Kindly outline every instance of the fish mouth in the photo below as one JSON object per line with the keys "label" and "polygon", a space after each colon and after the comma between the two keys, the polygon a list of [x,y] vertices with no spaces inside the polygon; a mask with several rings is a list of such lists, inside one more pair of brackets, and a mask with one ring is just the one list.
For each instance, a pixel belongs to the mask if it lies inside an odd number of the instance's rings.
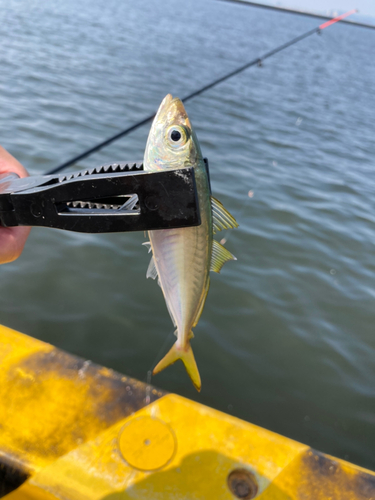
{"label": "fish mouth", "polygon": [[189,119],[188,118],[186,111],[182,102],[179,98],[175,97],[175,99],[174,97],[170,103],[171,108],[173,105],[175,114],[184,119],[185,121]]}
{"label": "fish mouth", "polygon": [[167,94],[161,103],[155,117],[155,120],[160,120],[167,112],[173,99],[172,95],[171,94]]}
{"label": "fish mouth", "polygon": [[156,115],[155,121],[166,123],[182,123],[190,127],[190,123],[186,111],[182,102],[178,97],[174,97],[169,93],[163,100]]}

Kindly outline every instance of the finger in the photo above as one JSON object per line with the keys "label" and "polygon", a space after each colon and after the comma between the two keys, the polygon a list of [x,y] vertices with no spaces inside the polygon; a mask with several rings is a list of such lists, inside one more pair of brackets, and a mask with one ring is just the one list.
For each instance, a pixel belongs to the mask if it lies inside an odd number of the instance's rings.
{"label": "finger", "polygon": [[[17,259],[21,254],[30,231],[30,228],[26,227],[2,227],[0,223],[0,264],[11,262]],[[29,175],[26,169],[9,153],[2,147],[0,145],[0,174],[12,172],[16,173],[19,177],[23,178]]]}
{"label": "finger", "polygon": [[27,171],[18,160],[17,160],[8,152],[4,148],[0,146],[0,174],[11,172],[16,173],[20,178],[26,177],[29,175]]}
{"label": "finger", "polygon": [[0,264],[8,263],[13,261],[17,259],[21,254],[30,231],[31,227],[24,227],[20,226],[18,227],[1,227],[0,236]]}

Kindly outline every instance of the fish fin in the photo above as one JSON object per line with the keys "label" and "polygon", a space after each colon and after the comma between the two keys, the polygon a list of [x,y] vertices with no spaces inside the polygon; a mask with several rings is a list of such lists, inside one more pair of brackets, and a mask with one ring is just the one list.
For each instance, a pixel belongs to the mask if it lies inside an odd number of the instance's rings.
{"label": "fish fin", "polygon": [[[177,328],[177,324],[174,318],[170,307],[167,300],[165,300],[166,305],[171,319],[173,324],[175,328]],[[158,280],[158,283],[161,288],[161,283],[159,278]]]}
{"label": "fish fin", "polygon": [[223,246],[215,240],[213,240],[211,263],[210,270],[219,273],[225,263],[230,260],[237,260],[235,256],[234,256]]}
{"label": "fish fin", "polygon": [[146,278],[151,278],[155,280],[158,276],[157,270],[155,264],[154,258],[152,255],[146,274]]}
{"label": "fish fin", "polygon": [[150,253],[152,251],[151,244],[149,241],[147,242],[143,242],[142,245],[147,247],[148,249],[148,253]]}
{"label": "fish fin", "polygon": [[213,231],[214,235],[217,231],[220,231],[226,229],[230,229],[237,228],[238,224],[234,217],[225,209],[221,202],[212,196],[211,197],[211,203],[213,222]]}
{"label": "fish fin", "polygon": [[153,371],[153,375],[157,374],[170,365],[174,364],[177,360],[181,359],[184,364],[185,368],[195,387],[199,392],[201,388],[201,381],[199,372],[196,363],[192,349],[189,342],[184,348],[177,348],[177,341],[169,351],[156,366]]}
{"label": "fish fin", "polygon": [[[209,288],[209,282],[208,282],[204,297],[203,298],[200,304],[199,309],[194,321],[193,326],[194,328],[198,323],[200,318],[203,311]],[[192,331],[191,334],[193,335]]]}
{"label": "fish fin", "polygon": [[[157,282],[160,287],[162,288],[161,282],[155,265],[154,257],[152,255],[146,274],[146,278],[151,278],[155,280],[157,277]],[[167,308],[174,326],[175,327],[177,326],[176,322],[172,314],[172,312],[169,305],[167,301],[166,302]],[[145,245],[149,244],[149,242],[146,242],[142,244]]]}

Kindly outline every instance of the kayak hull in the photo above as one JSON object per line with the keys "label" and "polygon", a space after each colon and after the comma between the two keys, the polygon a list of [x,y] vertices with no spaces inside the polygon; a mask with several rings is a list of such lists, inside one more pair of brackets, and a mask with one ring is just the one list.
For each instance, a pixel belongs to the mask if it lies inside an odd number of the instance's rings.
{"label": "kayak hull", "polygon": [[128,499],[156,500],[258,498],[262,500],[321,499],[375,499],[375,473],[313,450],[308,446],[177,395],[167,393],[128,377],[66,353],[50,345],[4,327],[0,327],[0,424],[0,493],[10,500],[31,499],[113,500]]}

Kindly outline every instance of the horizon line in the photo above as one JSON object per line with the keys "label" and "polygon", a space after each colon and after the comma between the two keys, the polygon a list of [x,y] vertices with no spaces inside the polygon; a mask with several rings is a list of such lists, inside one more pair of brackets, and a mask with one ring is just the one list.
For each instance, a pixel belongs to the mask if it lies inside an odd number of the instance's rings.
{"label": "horizon line", "polygon": [[[323,19],[330,20],[333,16],[326,16],[322,14],[314,13],[309,11],[305,11],[283,7],[259,3],[247,0],[219,0],[222,1],[236,3],[240,5],[250,6],[258,8],[262,8],[270,10],[274,10],[286,13],[294,14]],[[369,24],[353,21],[345,20],[341,20],[340,23],[344,23],[352,25],[371,29],[375,29],[375,24]]]}

